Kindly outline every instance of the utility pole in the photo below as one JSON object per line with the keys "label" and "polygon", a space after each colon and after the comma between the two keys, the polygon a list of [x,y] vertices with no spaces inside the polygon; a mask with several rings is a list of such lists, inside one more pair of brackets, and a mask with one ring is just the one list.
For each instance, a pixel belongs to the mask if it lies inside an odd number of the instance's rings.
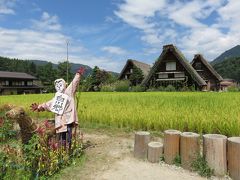
{"label": "utility pole", "polygon": [[67,85],[69,81],[68,82],[69,78],[69,71],[68,73],[69,69],[68,71],[69,67],[68,54],[68,52],[69,40],[66,40],[67,50]]}

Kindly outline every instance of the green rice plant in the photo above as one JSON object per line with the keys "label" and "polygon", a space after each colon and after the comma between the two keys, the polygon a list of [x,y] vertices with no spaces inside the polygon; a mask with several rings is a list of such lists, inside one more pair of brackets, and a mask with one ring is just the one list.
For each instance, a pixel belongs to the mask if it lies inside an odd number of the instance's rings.
{"label": "green rice plant", "polygon": [[[199,133],[220,133],[229,136],[240,136],[240,116],[239,105],[240,93],[232,92],[221,93],[213,92],[84,92],[80,94],[78,108],[79,123],[81,128],[85,125],[91,126],[99,126],[119,128],[126,128],[134,130],[145,130],[162,131],[170,128],[177,129],[181,131],[191,131]],[[23,106],[32,117],[38,120],[49,118],[54,118],[54,114],[50,112],[31,112],[29,107],[33,102],[40,103],[45,102],[53,98],[54,94],[40,94],[36,95],[26,95],[0,96],[0,105],[5,104],[13,104]]]}

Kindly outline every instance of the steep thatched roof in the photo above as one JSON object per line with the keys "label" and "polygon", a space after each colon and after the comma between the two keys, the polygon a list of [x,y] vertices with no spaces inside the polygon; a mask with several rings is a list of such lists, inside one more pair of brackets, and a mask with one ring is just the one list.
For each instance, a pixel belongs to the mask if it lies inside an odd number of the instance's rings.
{"label": "steep thatched roof", "polygon": [[196,54],[194,57],[194,58],[191,63],[192,66],[196,60],[200,60],[212,74],[212,75],[218,79],[218,81],[222,81],[223,79],[215,70],[205,58],[200,54]]}
{"label": "steep thatched roof", "polygon": [[145,78],[148,74],[151,68],[151,67],[150,65],[136,60],[128,59],[126,63],[119,76],[120,77],[122,76],[125,70],[128,66],[130,63],[131,63],[137,67],[142,70],[144,76]]}
{"label": "steep thatched roof", "polygon": [[167,45],[163,46],[163,50],[161,54],[150,71],[148,75],[143,81],[141,85],[145,86],[146,85],[157,70],[158,67],[164,59],[165,56],[167,52],[171,52],[177,59],[182,65],[190,75],[195,82],[200,86],[208,85],[206,83],[200,76],[196,71],[186,59],[184,56],[174,45],[170,44],[171,45]]}

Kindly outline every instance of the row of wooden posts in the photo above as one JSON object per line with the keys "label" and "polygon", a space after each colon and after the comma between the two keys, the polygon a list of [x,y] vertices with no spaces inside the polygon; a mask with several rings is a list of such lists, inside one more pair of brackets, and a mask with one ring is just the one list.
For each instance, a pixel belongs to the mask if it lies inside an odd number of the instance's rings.
{"label": "row of wooden posts", "polygon": [[164,133],[164,140],[163,144],[159,142],[150,142],[150,133],[145,131],[140,131],[135,133],[134,154],[135,158],[147,158],[151,163],[159,162],[160,157],[163,156],[164,160],[167,164],[173,164],[176,157],[181,156],[181,164],[183,168],[187,169],[191,169],[191,165],[197,158],[199,154],[203,154],[203,156],[211,169],[213,169],[216,176],[223,176],[228,172],[230,177],[234,180],[240,180],[240,137],[233,137],[227,138],[226,136],[219,134],[207,134],[203,135],[203,147],[201,153],[200,139],[200,135],[196,133],[190,132],[182,132],[175,130],[165,130]]}

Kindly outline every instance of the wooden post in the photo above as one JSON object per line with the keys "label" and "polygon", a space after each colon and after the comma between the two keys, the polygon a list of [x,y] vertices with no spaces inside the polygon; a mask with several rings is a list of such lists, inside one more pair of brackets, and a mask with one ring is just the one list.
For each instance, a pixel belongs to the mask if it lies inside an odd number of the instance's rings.
{"label": "wooden post", "polygon": [[224,176],[227,170],[226,150],[226,147],[227,137],[223,135],[217,134],[206,134],[204,135],[203,136],[203,154],[210,168],[211,168],[214,170],[214,174],[218,176]]}
{"label": "wooden post", "polygon": [[163,152],[163,144],[159,142],[150,142],[148,145],[148,161],[154,163],[160,162],[159,161],[159,160]]}
{"label": "wooden post", "polygon": [[200,151],[200,146],[199,139],[200,135],[196,133],[190,132],[183,132],[181,135],[180,143],[180,147],[181,163],[183,168],[191,170],[191,166],[194,160],[196,160],[197,157]]}
{"label": "wooden post", "polygon": [[234,180],[239,180],[240,178],[240,137],[230,137],[232,138],[228,138],[227,147],[228,151],[227,155],[228,163],[228,169],[230,177]]}
{"label": "wooden post", "polygon": [[142,158],[143,159],[147,157],[147,154],[148,144],[150,140],[150,133],[145,131],[138,131],[140,132],[136,132],[135,135],[134,152],[134,157],[138,158]]}
{"label": "wooden post", "polygon": [[180,136],[181,132],[176,130],[167,130],[165,131],[164,132],[164,158],[166,163],[168,164],[172,164],[174,163],[174,159],[179,155],[179,150]]}

